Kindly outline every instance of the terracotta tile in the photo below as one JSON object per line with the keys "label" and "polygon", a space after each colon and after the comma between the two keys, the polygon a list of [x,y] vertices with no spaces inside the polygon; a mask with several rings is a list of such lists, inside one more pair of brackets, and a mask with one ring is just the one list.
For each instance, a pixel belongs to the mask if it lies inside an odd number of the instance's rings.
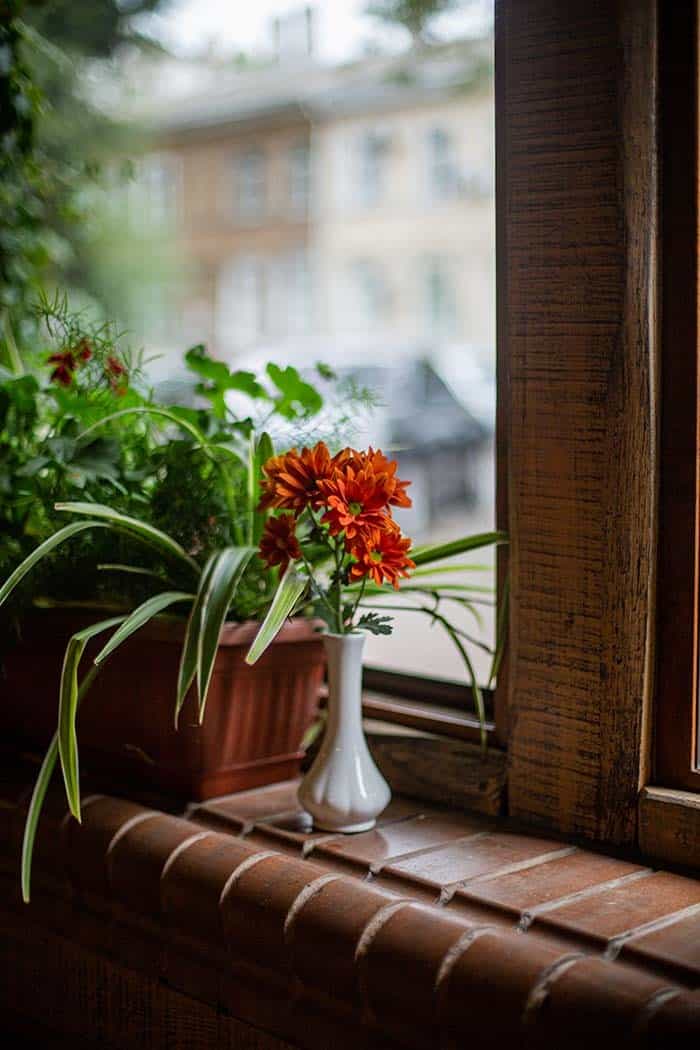
{"label": "terracotta tile", "polygon": [[204,819],[210,814],[225,820],[231,820],[234,827],[239,827],[240,823],[259,820],[282,813],[301,810],[297,800],[297,792],[300,780],[291,780],[239,793],[221,797],[207,801],[193,808],[189,813],[190,819]]}
{"label": "terracotta tile", "polygon": [[363,996],[372,1013],[383,1020],[390,1016],[396,1024],[410,1028],[417,1024],[429,1027],[435,1025],[436,1013],[434,990],[440,967],[447,952],[463,935],[468,928],[467,924],[440,911],[416,903],[398,904],[358,953],[358,963]]}
{"label": "terracotta tile", "polygon": [[[461,901],[465,903],[483,903],[502,909],[517,921],[525,911],[532,915],[540,908],[573,894],[591,892],[600,884],[647,870],[637,865],[596,854],[578,850],[567,856],[559,857],[536,866],[485,880],[457,890],[449,908]],[[593,899],[589,906],[596,907]]]}
{"label": "terracotta tile", "polygon": [[322,989],[331,995],[354,1000],[359,994],[355,961],[355,952],[360,938],[372,917],[396,899],[363,883],[344,878],[324,884],[295,914],[288,926],[287,939],[294,971],[309,986]]}
{"label": "terracotta tile", "polygon": [[376,871],[386,862],[407,853],[443,844],[476,831],[482,827],[478,821],[460,817],[445,816],[428,818],[420,816],[385,825],[369,832],[330,841],[315,848],[314,854],[319,853],[333,857],[340,857],[356,866],[364,872],[371,866]]}
{"label": "terracotta tile", "polygon": [[630,1046],[637,1025],[642,1021],[644,1008],[656,995],[668,988],[668,982],[619,963],[592,957],[580,958],[574,965],[554,977],[538,1009],[534,1011],[529,1029],[538,1048],[566,1046],[567,1050],[590,1050],[594,1046]]}
{"label": "terracotta tile", "polygon": [[529,996],[544,974],[561,960],[571,955],[545,941],[512,933],[483,930],[472,939],[468,937],[461,951],[457,948],[452,960],[447,961],[438,989],[438,1007],[441,1026],[450,1036],[455,1046],[464,1046],[475,1041],[481,1046],[508,1046],[511,1039],[517,1045],[522,1042],[522,1023]]}
{"label": "terracotta tile", "polygon": [[646,1050],[667,1050],[674,1047],[690,1047],[697,1039],[698,1031],[700,1031],[700,994],[696,992],[681,992],[677,995],[670,996],[654,1010],[646,1025]]}
{"label": "terracotta tile", "polygon": [[690,984],[700,984],[700,913],[682,919],[655,931],[634,938],[624,945],[619,957],[667,974],[674,979]]}
{"label": "terracotta tile", "polygon": [[650,876],[621,884],[590,899],[586,898],[564,905],[535,918],[532,929],[557,929],[603,948],[611,938],[618,937],[646,924],[700,902],[700,882],[660,871]]}
{"label": "terracotta tile", "polygon": [[529,861],[561,849],[561,843],[520,835],[504,833],[481,833],[414,858],[388,865],[385,870],[386,875],[406,876],[439,886],[443,886],[499,871],[513,864]]}
{"label": "terracotta tile", "polygon": [[[399,874],[392,874],[385,868],[376,876],[365,876],[363,880],[381,890],[403,898],[411,899],[427,905],[436,906],[440,904],[440,890],[438,886]],[[359,879],[358,870],[353,863],[344,861],[340,858],[331,859],[325,858],[326,862],[335,867],[340,865],[355,877]]]}
{"label": "terracotta tile", "polygon": [[179,818],[157,813],[151,814],[144,810],[143,818],[131,826],[125,825],[126,830],[118,832],[111,845],[107,857],[109,886],[114,897],[137,913],[155,917],[160,913],[160,880],[164,866],[176,849],[202,830]]}
{"label": "terracotta tile", "polygon": [[110,843],[119,830],[130,821],[149,811],[132,802],[107,796],[95,796],[86,800],[83,806],[82,823],[71,821],[66,824],[66,859],[70,877],[78,890],[85,893],[94,893],[106,897],[108,890],[107,863],[106,855]]}
{"label": "terracotta tile", "polygon": [[242,840],[236,840],[213,831],[176,854],[161,875],[161,905],[170,925],[193,936],[221,946],[225,943],[220,907],[221,894],[230,876],[240,864],[255,853],[255,848]]}
{"label": "terracotta tile", "polygon": [[296,899],[309,883],[328,873],[310,863],[279,855],[265,857],[264,853],[258,862],[251,858],[251,865],[235,876],[234,881],[229,881],[221,898],[221,912],[228,948],[232,955],[282,972],[290,968],[284,933],[285,923],[290,910]]}

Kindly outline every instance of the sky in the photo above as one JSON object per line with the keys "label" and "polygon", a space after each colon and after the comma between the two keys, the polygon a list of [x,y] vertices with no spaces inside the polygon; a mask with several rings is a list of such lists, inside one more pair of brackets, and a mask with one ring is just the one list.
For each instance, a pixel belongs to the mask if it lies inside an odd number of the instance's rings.
{"label": "sky", "polygon": [[[146,16],[139,22],[139,27],[152,35],[177,55],[184,58],[200,57],[210,49],[214,54],[223,56],[241,51],[251,53],[269,51],[272,41],[271,24],[273,19],[303,5],[299,0],[172,0],[160,15]],[[315,7],[315,52],[322,61],[336,63],[355,57],[372,46],[387,49],[400,48],[406,44],[407,37],[403,30],[384,26],[377,20],[363,13],[369,0],[318,0],[311,6]],[[461,9],[442,16],[432,24],[436,36],[449,38],[464,35],[477,30],[484,17],[483,10],[489,6],[488,0],[473,0]]]}

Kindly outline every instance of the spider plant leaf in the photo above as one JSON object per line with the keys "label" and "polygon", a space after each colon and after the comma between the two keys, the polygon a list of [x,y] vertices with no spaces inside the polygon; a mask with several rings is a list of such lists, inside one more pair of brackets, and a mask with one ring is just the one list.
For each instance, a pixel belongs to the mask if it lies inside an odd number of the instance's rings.
{"label": "spider plant leaf", "polygon": [[411,552],[411,557],[417,566],[426,565],[473,550],[488,546],[508,543],[507,533],[500,531],[492,531],[458,539],[446,543],[421,547]]}
{"label": "spider plant leaf", "polygon": [[173,604],[189,601],[194,601],[195,596],[184,592],[168,591],[149,598],[140,605],[123,621],[121,625],[112,635],[110,639],[95,658],[94,662],[97,666],[110,655],[119,646],[151,619]]}
{"label": "spider plant leaf", "polygon": [[[58,759],[58,731],[53,736],[38,773],[29,806],[24,828],[21,857],[21,885],[23,902],[29,903],[30,899],[32,858],[38,822],[50,781]],[[90,689],[101,668],[93,666],[84,677],[78,690],[78,707]]]}
{"label": "spider plant leaf", "polygon": [[163,581],[163,576],[157,571],[138,566],[134,566],[120,563],[101,563],[96,566],[98,571],[105,571],[122,572],[128,574],[144,576]]}
{"label": "spider plant leaf", "polygon": [[308,579],[295,571],[291,562],[281,579],[267,615],[261,625],[246,657],[246,663],[252,665],[256,662],[272,642],[294,609],[299,599],[303,594],[308,584]]}
{"label": "spider plant leaf", "polygon": [[199,637],[201,630],[201,618],[204,599],[214,567],[218,558],[219,552],[215,552],[208,560],[201,574],[198,589],[188,619],[179,665],[174,720],[175,727],[177,730],[180,712],[189,689],[196,675],[199,645]]}
{"label": "spider plant leaf", "polygon": [[198,714],[200,725],[203,720],[207,697],[222,628],[230,605],[236,593],[240,581],[251,558],[255,551],[254,547],[228,547],[218,552],[205,592],[202,606],[200,627],[197,642],[197,674]]}
{"label": "spider plant leaf", "polygon": [[93,528],[107,527],[105,523],[97,520],[89,520],[70,524],[56,532],[42,543],[33,551],[28,556],[12,573],[0,588],[0,605],[4,602],[29,571],[46,555],[52,550],[66,540],[84,531]]}
{"label": "spider plant leaf", "polygon": [[61,675],[59,694],[58,737],[58,750],[69,806],[72,814],[80,821],[79,769],[76,730],[76,716],[80,693],[78,678],[79,665],[86,645],[93,637],[112,627],[122,623],[125,617],[119,616],[93,624],[72,635],[66,647]]}
{"label": "spider plant leaf", "polygon": [[470,563],[468,564],[460,563],[455,564],[436,566],[429,566],[410,571],[410,579],[426,576],[430,576],[438,574],[449,574],[475,572],[493,572],[493,565],[482,563]]}
{"label": "spider plant leaf", "polygon": [[104,522],[118,531],[125,532],[134,536],[158,550],[163,554],[184,563],[199,576],[200,568],[196,561],[187,553],[182,546],[164,532],[145,522],[121,513],[106,505],[83,502],[62,502],[55,504],[55,509],[62,512],[86,515]]}
{"label": "spider plant leaf", "polygon": [[49,747],[44,758],[37,777],[33,791],[24,828],[21,858],[21,886],[23,902],[29,903],[31,891],[31,866],[38,822],[48,788],[58,757],[58,734],[54,733]]}

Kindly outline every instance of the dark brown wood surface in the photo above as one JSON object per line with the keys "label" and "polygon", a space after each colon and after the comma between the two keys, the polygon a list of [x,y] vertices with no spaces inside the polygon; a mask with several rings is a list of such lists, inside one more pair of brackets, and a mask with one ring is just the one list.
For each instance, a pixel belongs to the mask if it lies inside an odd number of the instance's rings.
{"label": "dark brown wood surface", "polygon": [[655,351],[656,135],[656,4],[648,0],[570,0],[555,4],[542,0],[509,0],[499,6],[500,55],[505,64],[500,133],[508,154],[503,207],[507,221],[505,310],[509,383],[509,514],[512,599],[509,696],[510,812],[536,825],[621,843],[635,839],[638,790],[644,781],[651,657],[655,490],[654,481],[653,359]]}
{"label": "dark brown wood surface", "polygon": [[695,771],[698,643],[698,403],[698,204],[698,123],[697,0],[684,0],[663,6],[660,30],[660,98],[661,106],[663,327],[660,378],[661,398],[658,585],[658,628],[655,759],[654,782],[665,786],[700,790],[700,775]]}
{"label": "dark brown wood surface", "polygon": [[[495,36],[494,47],[495,147],[496,169],[495,173],[496,253],[496,368],[497,390],[496,413],[496,525],[499,530],[509,532],[509,449],[510,397],[509,384],[510,366],[508,328],[508,169],[509,158],[508,121],[503,118],[506,105],[508,20],[505,3],[497,0],[495,7]],[[495,740],[503,747],[507,742],[509,721],[508,707],[510,656],[510,639],[507,635],[494,693]],[[509,546],[501,545],[496,550],[498,610],[507,600],[509,573]]]}
{"label": "dark brown wood surface", "polygon": [[642,790],[639,802],[639,842],[642,852],[650,858],[690,869],[700,869],[700,794],[672,789],[650,787]]}
{"label": "dark brown wood surface", "polygon": [[370,749],[375,760],[395,793],[461,810],[469,810],[493,816],[502,815],[505,805],[506,753],[491,746],[485,753],[476,743],[406,730],[402,732],[396,727],[370,723],[366,729]]}

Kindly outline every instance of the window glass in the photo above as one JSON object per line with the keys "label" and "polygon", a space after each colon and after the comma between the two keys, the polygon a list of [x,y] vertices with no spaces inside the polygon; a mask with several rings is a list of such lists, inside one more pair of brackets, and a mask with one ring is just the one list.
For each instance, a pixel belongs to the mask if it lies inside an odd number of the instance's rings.
{"label": "window glass", "polygon": [[[214,354],[232,364],[256,369],[271,360],[311,371],[318,360],[376,393],[374,412],[352,410],[353,442],[376,445],[397,458],[401,475],[410,478],[413,507],[398,514],[417,546],[493,529],[495,380],[493,11],[489,0],[471,0],[408,27],[400,21],[402,5],[383,5],[396,16],[382,19],[367,13],[366,0],[318,0],[310,14],[292,18],[295,45],[291,47],[274,0],[261,0],[242,18],[229,18],[221,6],[183,1],[143,28],[170,47],[178,76],[163,73],[152,153],[174,156],[181,169],[182,221],[174,234],[173,251],[185,271],[180,280],[182,330],[190,339],[196,321]],[[463,664],[454,644],[422,614],[400,613],[393,637],[367,638],[368,662],[430,676],[465,680]],[[476,586],[472,608],[444,607],[461,631],[490,645],[493,638],[492,551],[461,559],[476,567],[460,576]],[[176,339],[157,365],[161,375],[180,366],[182,345]],[[154,193],[168,198],[167,178],[153,175]],[[489,656],[477,649],[477,672],[486,679]]]}

